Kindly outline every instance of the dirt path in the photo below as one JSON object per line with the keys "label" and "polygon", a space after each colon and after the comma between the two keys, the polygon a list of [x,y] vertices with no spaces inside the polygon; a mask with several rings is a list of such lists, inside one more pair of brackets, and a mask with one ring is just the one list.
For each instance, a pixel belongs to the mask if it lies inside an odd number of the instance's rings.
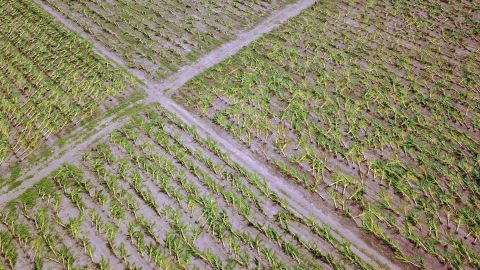
{"label": "dirt path", "polygon": [[[284,195],[287,202],[297,213],[305,217],[315,216],[317,220],[330,226],[335,232],[335,237],[348,239],[352,244],[352,250],[359,256],[366,261],[381,269],[401,269],[386,256],[368,244],[357,234],[358,228],[350,228],[340,223],[339,219],[325,210],[313,205],[299,190],[286,179],[277,176],[268,170],[268,166],[262,161],[250,155],[250,151],[236,142],[231,136],[225,136],[215,130],[211,124],[198,118],[170,99],[170,95],[192,78],[237,52],[244,47],[279,25],[289,18],[297,15],[304,9],[313,4],[316,0],[300,0],[277,11],[252,29],[238,33],[236,39],[226,43],[203,56],[195,62],[182,68],[161,82],[148,80],[142,72],[126,68],[123,60],[96,42],[92,42],[96,51],[104,57],[109,59],[128,70],[145,84],[148,97],[136,103],[144,104],[159,102],[167,110],[175,114],[188,125],[196,126],[200,135],[214,139],[224,150],[232,155],[232,159],[247,169],[258,174],[268,180],[272,189]],[[23,175],[34,175],[30,178],[24,178],[21,185],[7,193],[0,195],[0,206],[13,199],[66,162],[73,162],[81,158],[81,153],[86,149],[96,140],[120,127],[128,121],[128,117],[116,119],[114,115],[99,122],[94,129],[94,134],[78,145],[67,145],[55,151],[54,156],[59,158],[50,160],[45,167],[32,169]],[[69,29],[74,31],[87,40],[91,40],[90,36],[69,20],[39,0],[34,0]]]}
{"label": "dirt path", "polygon": [[158,93],[160,90],[163,94],[167,90],[166,96],[170,96],[189,80],[202,73],[207,69],[219,63],[225,59],[237,53],[242,48],[248,45],[284,22],[288,19],[297,15],[303,10],[314,4],[317,0],[300,0],[293,4],[288,5],[281,9],[273,12],[271,15],[251,29],[237,33],[237,37],[233,40],[226,43],[204,55],[195,62],[194,63],[184,67],[167,79],[158,84],[152,85],[148,88],[155,90],[149,94],[153,101],[158,101],[159,98]]}

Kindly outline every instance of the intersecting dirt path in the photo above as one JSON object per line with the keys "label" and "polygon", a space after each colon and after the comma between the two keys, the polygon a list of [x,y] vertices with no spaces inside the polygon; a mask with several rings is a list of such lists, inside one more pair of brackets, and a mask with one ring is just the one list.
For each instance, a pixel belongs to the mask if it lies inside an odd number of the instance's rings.
{"label": "intersecting dirt path", "polygon": [[[353,251],[360,257],[379,269],[400,269],[401,267],[392,261],[377,248],[373,247],[360,237],[360,229],[344,226],[336,216],[320,206],[313,205],[291,182],[269,170],[265,162],[251,155],[249,150],[237,142],[232,137],[225,134],[219,134],[210,123],[190,113],[170,98],[171,95],[189,80],[230,56],[235,54],[242,48],[276,27],[286,20],[296,15],[313,4],[316,0],[300,0],[274,12],[264,20],[251,29],[237,33],[237,37],[204,55],[195,62],[182,68],[178,71],[160,82],[150,80],[141,72],[126,68],[123,60],[96,42],[92,42],[97,53],[123,67],[145,84],[145,90],[147,97],[127,107],[158,102],[168,111],[174,114],[187,124],[196,127],[200,136],[212,138],[220,145],[223,151],[230,153],[233,160],[245,168],[260,175],[268,181],[272,189],[282,195],[295,212],[304,217],[315,217],[318,221],[326,224],[332,229],[335,237],[347,239],[351,242]],[[13,199],[40,180],[67,162],[74,162],[81,158],[81,154],[97,140],[128,122],[128,117],[118,117],[117,113],[100,121],[93,130],[93,134],[79,144],[72,143],[55,150],[51,160],[41,167],[34,167],[29,171],[24,173],[22,184],[9,192],[0,195],[0,206]],[[34,0],[68,28],[76,32],[86,39],[91,40],[90,36],[69,20],[39,0]],[[81,133],[84,129],[78,128],[74,133]],[[27,174],[32,176],[27,178]]]}

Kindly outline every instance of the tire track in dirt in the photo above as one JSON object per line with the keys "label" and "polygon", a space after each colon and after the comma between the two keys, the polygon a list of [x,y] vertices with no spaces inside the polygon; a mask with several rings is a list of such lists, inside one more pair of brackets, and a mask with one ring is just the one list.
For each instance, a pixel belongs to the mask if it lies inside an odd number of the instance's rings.
{"label": "tire track in dirt", "polygon": [[[141,72],[127,68],[123,60],[96,42],[92,42],[91,37],[72,22],[39,0],[35,0],[38,4],[68,28],[86,39],[91,41],[96,52],[127,70],[141,81],[147,85],[146,92],[149,96],[136,104],[160,103],[165,109],[174,114],[187,124],[197,127],[200,135],[214,139],[222,148],[222,150],[232,155],[232,159],[247,169],[258,174],[268,180],[273,190],[283,194],[288,204],[299,214],[305,217],[313,216],[331,227],[335,237],[347,239],[351,242],[353,251],[364,260],[382,269],[400,269],[400,267],[367,243],[356,234],[357,229],[353,230],[342,225],[337,218],[318,209],[286,179],[276,176],[268,170],[268,166],[263,162],[251,156],[249,150],[240,145],[229,136],[224,136],[215,131],[211,124],[195,116],[170,99],[171,95],[189,80],[234,54],[244,47],[270,31],[286,20],[296,15],[313,4],[316,0],[300,0],[274,12],[266,19],[250,30],[239,32],[235,39],[222,45],[206,54],[193,63],[184,67],[161,82],[146,79],[145,75]],[[34,174],[32,178],[25,178],[20,186],[0,196],[0,206],[15,198],[27,189],[65,163],[78,160],[83,150],[87,149],[94,141],[108,134],[128,122],[128,117],[114,119],[124,109],[98,123],[94,129],[95,133],[79,144],[72,147],[70,144],[59,149],[53,154],[59,158],[49,161],[48,165],[42,168],[34,168],[24,175]]]}

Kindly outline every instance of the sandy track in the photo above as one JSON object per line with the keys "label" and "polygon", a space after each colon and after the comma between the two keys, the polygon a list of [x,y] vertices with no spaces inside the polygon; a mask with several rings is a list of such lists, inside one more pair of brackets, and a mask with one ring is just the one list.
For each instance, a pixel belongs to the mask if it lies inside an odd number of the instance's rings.
{"label": "sandy track", "polygon": [[[123,60],[96,42],[93,42],[93,46],[99,54],[126,69],[140,80],[145,83],[148,97],[136,103],[145,104],[158,102],[167,110],[176,115],[187,124],[195,126],[202,137],[209,137],[215,140],[221,147],[225,151],[232,155],[232,159],[247,169],[258,174],[269,181],[272,189],[284,195],[287,203],[299,214],[305,217],[314,216],[319,221],[329,225],[335,233],[335,237],[348,239],[352,244],[352,250],[363,259],[380,269],[401,269],[398,265],[370,245],[357,234],[359,230],[355,228],[350,228],[342,224],[337,217],[312,204],[288,179],[280,177],[269,171],[268,166],[262,161],[250,155],[250,151],[236,142],[231,136],[220,135],[209,122],[200,119],[189,112],[173,101],[169,96],[189,80],[237,52],[242,48],[276,27],[286,20],[296,15],[313,4],[316,0],[300,0],[276,11],[252,29],[240,32],[234,40],[228,42],[204,55],[195,62],[182,68],[161,82],[148,80],[142,72],[126,68]],[[55,159],[49,160],[46,166],[42,168],[35,167],[23,175],[33,175],[33,177],[24,180],[20,186],[7,193],[0,195],[0,206],[15,198],[27,189],[65,163],[77,161],[81,157],[82,151],[90,147],[93,142],[128,122],[128,117],[116,119],[114,115],[99,122],[94,129],[95,133],[84,141],[77,145],[67,145],[55,151]],[[76,32],[84,38],[91,40],[90,36],[69,20],[39,0],[34,0],[43,8],[71,30]]]}

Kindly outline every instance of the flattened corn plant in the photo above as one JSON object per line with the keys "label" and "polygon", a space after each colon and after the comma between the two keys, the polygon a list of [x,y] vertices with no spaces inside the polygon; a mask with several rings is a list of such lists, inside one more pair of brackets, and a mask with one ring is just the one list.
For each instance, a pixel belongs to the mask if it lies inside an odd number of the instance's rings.
{"label": "flattened corn plant", "polygon": [[391,248],[397,258],[419,267],[446,264],[453,268],[480,267],[480,145],[480,62],[477,2],[405,1],[365,1],[359,0],[325,1],[318,2],[312,7],[233,56],[194,79],[181,89],[177,97],[185,106],[210,119],[245,144],[293,181],[330,203],[330,207],[349,218]]}
{"label": "flattened corn plant", "polygon": [[186,125],[173,115],[156,105],[133,117],[131,122],[115,131],[84,153],[77,165],[66,164],[9,203],[2,209],[0,217],[0,264],[7,269],[30,263],[45,267],[73,269],[140,269],[151,268],[174,269],[247,269],[256,268],[289,269],[297,267],[304,269],[373,269],[354,252],[347,240],[334,236],[330,228],[313,217],[305,221],[298,213],[294,212],[280,195],[270,189],[266,181],[246,170],[230,159],[213,141],[204,139],[191,127]]}
{"label": "flattened corn plant", "polygon": [[6,0],[0,7],[0,133],[0,164],[12,155],[22,160],[41,146],[42,142],[66,128],[75,124],[97,112],[101,104],[107,97],[116,95],[132,84],[131,76],[94,53],[91,44],[59,24],[48,14],[30,0]]}

